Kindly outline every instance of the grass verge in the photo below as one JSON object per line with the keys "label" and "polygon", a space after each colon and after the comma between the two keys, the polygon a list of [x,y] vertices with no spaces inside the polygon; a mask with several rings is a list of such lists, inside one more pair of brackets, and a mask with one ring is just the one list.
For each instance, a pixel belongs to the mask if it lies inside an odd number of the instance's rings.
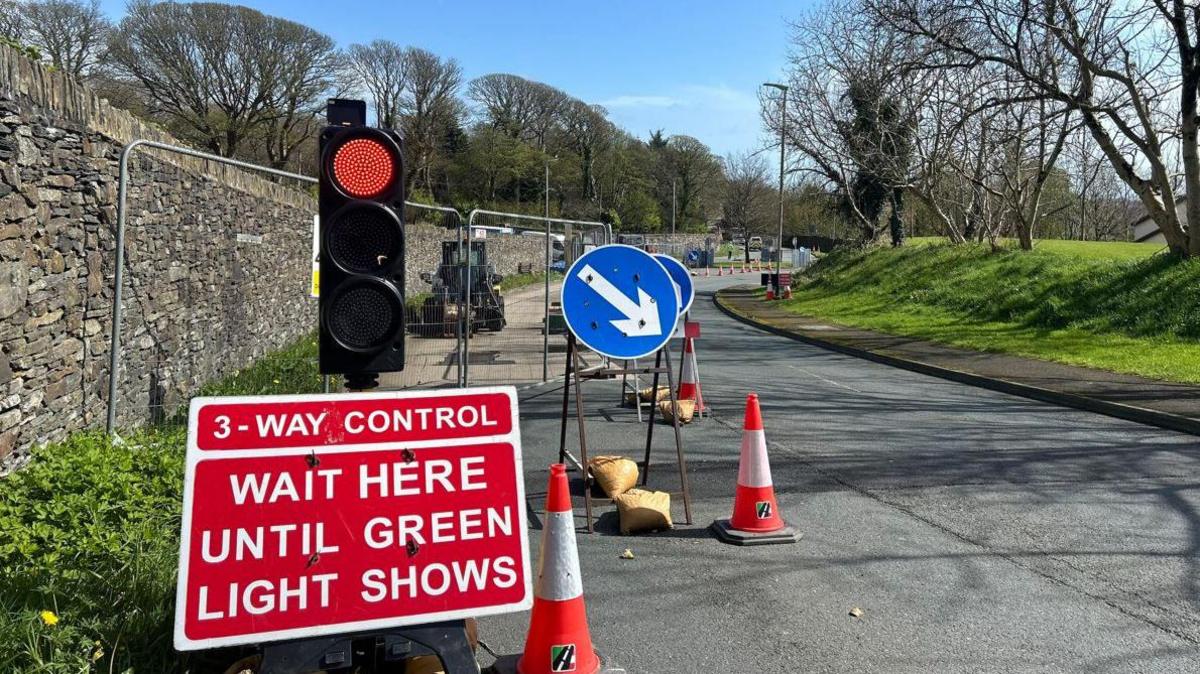
{"label": "grass verge", "polygon": [[[544,272],[537,272],[528,274],[514,274],[506,276],[501,280],[500,285],[501,292],[507,292],[538,283],[543,283],[546,276]],[[551,283],[561,280],[564,275],[560,272],[551,271],[550,278]]]}
{"label": "grass verge", "polygon": [[825,257],[800,280],[794,299],[784,304],[787,310],[851,326],[922,338],[982,351],[1001,352],[1173,381],[1200,383],[1200,260],[1180,260],[1140,244],[1081,242],[1043,242],[1033,251],[993,251],[983,246],[956,246],[926,240],[911,248],[836,252]]}
{"label": "grass verge", "polygon": [[[82,433],[35,450],[27,467],[0,480],[0,672],[49,674],[91,672],[148,673],[207,671],[202,662],[181,659],[172,649],[175,584],[183,483],[186,412],[179,412],[165,425],[133,431],[117,444],[101,433]],[[238,395],[318,392],[322,386],[316,365],[317,343],[310,335],[226,378],[203,387],[200,395]]]}

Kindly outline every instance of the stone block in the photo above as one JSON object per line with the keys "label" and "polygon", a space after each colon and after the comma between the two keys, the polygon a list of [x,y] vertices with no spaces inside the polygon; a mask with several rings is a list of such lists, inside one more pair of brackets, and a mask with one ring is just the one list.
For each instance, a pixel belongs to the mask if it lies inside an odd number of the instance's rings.
{"label": "stone block", "polygon": [[28,273],[24,265],[18,262],[0,262],[0,319],[8,318],[24,308],[28,292]]}
{"label": "stone block", "polygon": [[0,413],[0,431],[8,430],[13,428],[22,420],[23,416],[20,407],[15,407],[4,412]]}

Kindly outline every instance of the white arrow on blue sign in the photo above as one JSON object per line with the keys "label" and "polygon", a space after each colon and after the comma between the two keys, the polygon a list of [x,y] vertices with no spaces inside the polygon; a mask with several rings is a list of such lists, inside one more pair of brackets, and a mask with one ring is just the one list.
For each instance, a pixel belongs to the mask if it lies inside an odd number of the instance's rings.
{"label": "white arrow on blue sign", "polygon": [[631,246],[614,244],[595,248],[577,259],[568,270],[562,286],[561,299],[564,317],[568,327],[579,342],[601,355],[620,360],[642,358],[657,351],[669,340],[678,316],[680,303],[675,284],[666,268],[654,256]]}
{"label": "white arrow on blue sign", "polygon": [[686,266],[676,258],[663,254],[657,254],[653,256],[660,261],[678,287],[680,295],[680,307],[678,312],[682,315],[688,311],[694,300],[694,283],[690,273]]}

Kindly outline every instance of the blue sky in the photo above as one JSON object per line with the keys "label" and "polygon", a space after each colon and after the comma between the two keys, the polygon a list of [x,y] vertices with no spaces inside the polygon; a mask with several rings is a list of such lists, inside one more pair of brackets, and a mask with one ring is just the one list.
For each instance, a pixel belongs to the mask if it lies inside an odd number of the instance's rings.
{"label": "blue sky", "polygon": [[[614,122],[643,139],[653,129],[696,136],[719,154],[761,147],[757,92],[760,83],[780,76],[785,66],[788,34],[786,19],[795,19],[812,3],[804,1],[760,0],[659,0],[651,2],[628,0],[468,0],[393,0],[243,0],[239,3],[310,25],[332,36],[341,46],[383,38],[457,58],[467,79],[493,72],[509,72],[550,84],[590,103],[606,105]],[[114,20],[123,15],[125,0],[101,0],[105,10]]]}

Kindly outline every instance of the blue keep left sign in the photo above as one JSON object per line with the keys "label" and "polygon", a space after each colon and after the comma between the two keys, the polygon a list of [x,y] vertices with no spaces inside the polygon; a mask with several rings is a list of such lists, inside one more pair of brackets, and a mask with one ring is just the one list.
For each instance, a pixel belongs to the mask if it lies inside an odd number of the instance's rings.
{"label": "blue keep left sign", "polygon": [[675,284],[666,268],[654,256],[631,246],[616,244],[598,247],[578,258],[566,273],[561,292],[563,314],[568,327],[579,342],[601,355],[622,360],[644,357],[657,351],[670,339],[679,314],[679,301]]}
{"label": "blue keep left sign", "polygon": [[654,255],[661,262],[679,288],[680,298],[680,314],[686,313],[694,301],[694,283],[687,267],[677,259],[668,255],[660,254]]}

